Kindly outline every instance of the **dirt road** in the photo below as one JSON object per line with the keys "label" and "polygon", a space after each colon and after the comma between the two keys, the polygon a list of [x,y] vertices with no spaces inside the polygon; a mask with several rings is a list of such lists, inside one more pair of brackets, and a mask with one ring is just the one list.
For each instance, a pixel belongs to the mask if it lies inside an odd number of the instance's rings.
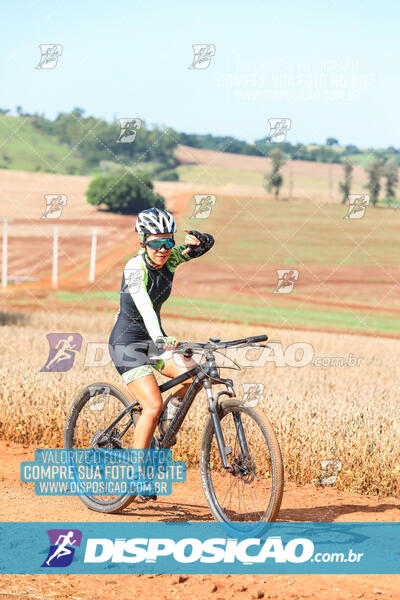
{"label": "dirt road", "polygon": [[[0,581],[0,600],[14,600],[18,598],[92,600],[102,598],[126,600],[136,598],[143,600],[157,598],[186,598],[190,596],[193,600],[202,600],[210,597],[216,600],[231,597],[247,599],[252,598],[320,599],[325,598],[334,600],[358,598],[400,598],[400,576],[344,576],[322,575],[316,576],[210,575],[155,575],[85,576],[72,575],[43,577],[39,576],[1,576]],[[22,483],[19,479],[20,461],[33,460],[35,447],[31,447],[0,441],[0,480],[1,484],[0,521],[54,521],[97,522],[168,521],[197,521],[212,520],[202,492],[198,471],[194,469],[189,470],[186,484],[174,484],[173,495],[159,501],[142,504],[134,502],[120,515],[104,515],[90,511],[76,498],[55,497],[51,498],[35,496],[32,484]],[[331,488],[319,489],[312,485],[302,487],[287,483],[280,515],[282,521],[400,521],[400,499],[371,497],[341,492]]]}

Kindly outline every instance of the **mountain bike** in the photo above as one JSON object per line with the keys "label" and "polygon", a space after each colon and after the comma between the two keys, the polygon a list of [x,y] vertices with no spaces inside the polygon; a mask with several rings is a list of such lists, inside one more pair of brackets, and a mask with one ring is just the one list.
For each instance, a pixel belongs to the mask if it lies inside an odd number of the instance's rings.
{"label": "mountain bike", "polygon": [[[233,523],[242,521],[263,522],[275,520],[279,512],[283,491],[283,464],[277,437],[268,419],[259,408],[236,397],[232,379],[220,377],[221,368],[241,368],[233,358],[234,367],[217,366],[215,354],[232,347],[267,347],[259,343],[268,339],[268,335],[258,335],[236,340],[221,342],[220,338],[211,338],[205,343],[180,342],[174,352],[187,357],[199,354],[201,358],[196,366],[159,386],[162,394],[193,376],[193,380],[167,430],[153,437],[151,448],[170,448],[176,441],[176,437],[185,418],[196,397],[201,390],[205,390],[209,414],[203,430],[200,452],[200,467],[201,481],[207,503],[213,516],[219,521]],[[133,431],[142,410],[139,402],[110,383],[95,383],[82,390],[73,403],[68,414],[64,434],[64,448],[120,449],[133,447]],[[117,496],[79,495],[88,508],[99,512],[114,513],[122,510],[132,502],[135,496],[128,494]],[[223,389],[215,393],[213,387],[222,385]]]}

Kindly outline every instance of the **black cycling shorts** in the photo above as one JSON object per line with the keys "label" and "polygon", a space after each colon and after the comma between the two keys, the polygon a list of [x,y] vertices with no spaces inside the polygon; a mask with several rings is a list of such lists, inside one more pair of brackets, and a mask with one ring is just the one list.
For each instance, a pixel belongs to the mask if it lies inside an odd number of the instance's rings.
{"label": "black cycling shorts", "polygon": [[154,356],[158,356],[159,352],[157,347],[151,339],[147,342],[141,342],[125,344],[109,344],[109,352],[115,367],[124,380],[127,384],[137,379],[146,375],[153,374],[153,368],[160,372],[163,368],[166,360],[172,356],[172,351],[162,352],[162,358],[151,358]]}

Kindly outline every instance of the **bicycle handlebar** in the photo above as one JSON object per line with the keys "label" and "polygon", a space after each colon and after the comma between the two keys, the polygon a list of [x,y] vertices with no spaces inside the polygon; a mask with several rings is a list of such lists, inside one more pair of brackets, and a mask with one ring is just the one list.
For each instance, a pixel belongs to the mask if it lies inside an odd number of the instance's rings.
{"label": "bicycle handlebar", "polygon": [[[223,342],[212,342],[210,341],[205,343],[195,342],[178,342],[176,349],[171,352],[181,354],[185,357],[188,358],[192,357],[196,348],[200,350],[214,350],[218,348],[224,348],[239,345],[247,345],[268,340],[268,336],[263,334],[240,339]],[[159,358],[159,356],[155,356],[151,358]]]}
{"label": "bicycle handlebar", "polygon": [[258,335],[256,336],[249,336],[249,337],[237,340],[233,340],[228,342],[221,342],[220,344],[226,345],[227,344],[232,345],[236,345],[240,343],[251,343],[259,341],[267,341],[269,336],[265,335]]}
{"label": "bicycle handlebar", "polygon": [[208,342],[204,343],[194,342],[179,342],[177,347],[174,352],[182,353],[184,357],[191,357],[193,354],[193,349],[197,348],[205,350],[211,350],[217,348],[221,348],[233,346],[243,344],[251,344],[255,342],[267,341],[269,337],[265,334],[263,335],[249,336],[249,337],[240,339],[223,342]]}

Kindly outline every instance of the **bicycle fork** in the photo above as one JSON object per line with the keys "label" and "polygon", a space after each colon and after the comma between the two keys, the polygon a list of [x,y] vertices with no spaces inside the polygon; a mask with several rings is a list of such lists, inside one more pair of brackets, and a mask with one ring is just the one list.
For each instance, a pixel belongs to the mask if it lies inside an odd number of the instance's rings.
{"label": "bicycle fork", "polygon": [[[217,409],[219,396],[225,394],[229,396],[233,396],[233,391],[219,391],[215,398],[214,398],[210,381],[206,380],[202,383],[206,391],[207,397],[209,404],[209,410],[212,419],[218,447],[223,467],[231,472],[232,468],[232,465],[228,463],[227,458],[232,452],[231,446],[225,444],[221,423]],[[237,437],[238,438],[242,457],[247,457],[249,453],[242,422],[241,417],[239,412],[234,412],[233,417],[235,425]]]}

